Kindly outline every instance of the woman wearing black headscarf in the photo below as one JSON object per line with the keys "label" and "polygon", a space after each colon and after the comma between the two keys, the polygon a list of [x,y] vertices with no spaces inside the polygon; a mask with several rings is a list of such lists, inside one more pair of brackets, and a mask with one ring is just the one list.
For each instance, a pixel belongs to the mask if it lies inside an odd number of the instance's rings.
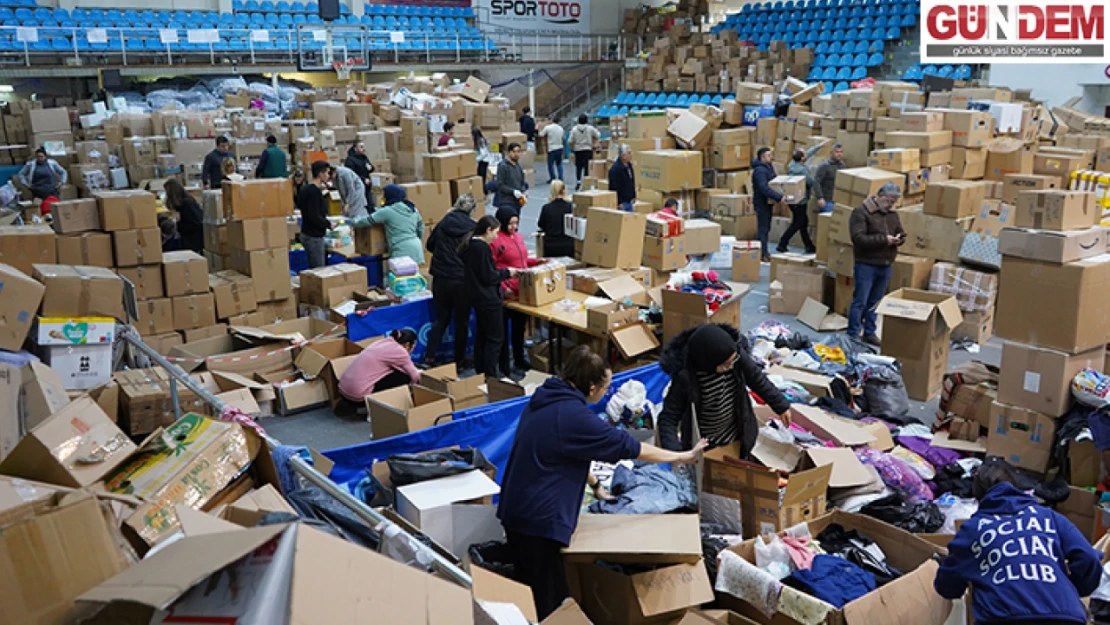
{"label": "woman wearing black headscarf", "polygon": [[[750,388],[788,424],[790,402],[767,378],[751,357],[747,341],[734,327],[723,324],[707,324],[678,333],[663,349],[660,360],[661,369],[671,376],[671,383],[658,422],[659,442],[664,449],[679,451],[690,449],[696,439],[706,438],[713,447],[740,441],[742,459],[748,456],[756,440],[758,424],[747,393]],[[695,414],[697,431],[695,436]]]}

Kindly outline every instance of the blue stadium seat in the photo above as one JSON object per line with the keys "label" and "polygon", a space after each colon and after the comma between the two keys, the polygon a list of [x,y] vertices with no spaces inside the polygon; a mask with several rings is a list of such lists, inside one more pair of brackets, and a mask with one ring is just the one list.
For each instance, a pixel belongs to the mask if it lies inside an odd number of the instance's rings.
{"label": "blue stadium seat", "polygon": [[246,0],[244,10],[250,12],[256,12],[260,10],[260,4],[258,0]]}
{"label": "blue stadium seat", "polygon": [[950,76],[956,80],[966,80],[971,78],[971,67],[965,64],[962,64],[956,68]]}
{"label": "blue stadium seat", "polygon": [[837,75],[837,68],[830,66],[825,68],[822,74],[822,79],[828,81],[835,80]]}
{"label": "blue stadium seat", "polygon": [[320,24],[324,22],[320,17],[318,13],[307,13],[307,23],[312,24]]}
{"label": "blue stadium seat", "polygon": [[839,54],[829,54],[826,59],[826,66],[831,67],[839,67],[841,63],[840,56]]}
{"label": "blue stadium seat", "polygon": [[827,50],[830,55],[837,55],[841,54],[843,50],[842,43],[838,41],[834,41],[834,42],[828,45]]}
{"label": "blue stadium seat", "polygon": [[900,36],[899,28],[896,26],[892,26],[887,29],[884,39],[889,40],[899,40]]}
{"label": "blue stadium seat", "polygon": [[866,66],[871,67],[876,67],[881,65],[883,61],[883,56],[881,52],[872,52],[868,57],[867,61]]}
{"label": "blue stadium seat", "polygon": [[310,14],[314,14],[319,16],[319,7],[318,3],[314,1],[306,2],[305,8],[306,12]]}
{"label": "blue stadium seat", "polygon": [[852,59],[851,64],[854,66],[864,66],[867,61],[867,55],[864,53],[860,53],[855,55]]}
{"label": "blue stadium seat", "polygon": [[852,71],[851,76],[851,80],[861,80],[867,77],[867,72],[866,68],[861,66],[856,66]]}
{"label": "blue stadium seat", "polygon": [[238,12],[244,10],[245,6],[243,0],[233,0],[232,4],[232,8],[233,12]]}
{"label": "blue stadium seat", "polygon": [[300,0],[294,0],[290,5],[292,13],[303,13],[306,11],[304,3]]}
{"label": "blue stadium seat", "polygon": [[806,80],[810,82],[815,81],[820,79],[822,75],[822,71],[820,67],[813,66],[810,71],[806,78]]}
{"label": "blue stadium seat", "polygon": [[848,83],[845,81],[838,81],[834,86],[832,90],[834,92],[846,91],[850,88]]}

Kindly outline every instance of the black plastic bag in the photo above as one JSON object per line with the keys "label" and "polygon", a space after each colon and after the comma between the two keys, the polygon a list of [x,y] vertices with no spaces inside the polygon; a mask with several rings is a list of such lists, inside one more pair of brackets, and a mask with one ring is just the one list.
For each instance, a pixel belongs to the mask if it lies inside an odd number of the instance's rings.
{"label": "black plastic bag", "polygon": [[468,554],[472,563],[508,579],[515,579],[515,568],[512,562],[506,541],[489,541],[472,545],[468,549]]}
{"label": "black plastic bag", "polygon": [[902,376],[894,367],[886,365],[871,365],[867,369],[863,386],[863,392],[866,399],[869,414],[880,417],[899,417],[906,414],[909,410],[909,400]]}
{"label": "black plastic bag", "polygon": [[943,526],[945,518],[937,505],[932,502],[923,502],[915,504],[908,504],[900,494],[892,494],[867,504],[862,508],[859,513],[884,521],[911,533],[933,533]]}
{"label": "black plastic bag", "polygon": [[399,454],[391,456],[386,460],[390,470],[390,478],[394,486],[398,487],[420,482],[463,473],[473,470],[487,470],[493,468],[479,449],[471,449],[462,450],[445,450],[413,454]]}

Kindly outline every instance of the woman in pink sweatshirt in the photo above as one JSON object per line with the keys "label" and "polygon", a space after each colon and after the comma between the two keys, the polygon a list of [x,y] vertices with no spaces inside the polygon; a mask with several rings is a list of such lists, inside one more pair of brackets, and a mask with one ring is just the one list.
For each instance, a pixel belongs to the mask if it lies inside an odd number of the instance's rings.
{"label": "woman in pink sweatshirt", "polygon": [[[525,241],[518,231],[519,219],[518,214],[514,209],[502,208],[497,212],[497,218],[501,225],[498,233],[491,246],[496,269],[522,269],[545,263],[543,259],[530,258]],[[509,368],[509,347],[511,342],[515,370],[526,372],[531,366],[524,356],[524,330],[527,319],[527,315],[506,309],[505,319],[506,327],[506,340],[503,344],[500,359],[501,370],[504,375],[514,370]],[[502,282],[505,299],[518,299],[519,278],[513,277]]]}
{"label": "woman in pink sweatshirt", "polygon": [[341,394],[345,399],[361,405],[365,397],[376,392],[418,382],[421,375],[410,357],[418,338],[414,331],[409,329],[392,330],[388,337],[372,344],[362,351],[342,374],[338,387]]}

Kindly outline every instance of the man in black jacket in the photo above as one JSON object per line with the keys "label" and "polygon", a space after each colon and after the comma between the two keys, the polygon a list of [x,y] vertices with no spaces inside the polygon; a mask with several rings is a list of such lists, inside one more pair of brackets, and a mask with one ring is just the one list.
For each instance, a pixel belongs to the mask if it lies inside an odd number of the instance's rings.
{"label": "man in black jacket", "polygon": [[223,179],[222,165],[223,161],[230,157],[229,148],[229,139],[225,136],[220,136],[215,139],[215,149],[207,154],[203,162],[202,171],[202,182],[205,189],[220,189]]}
{"label": "man in black jacket", "polygon": [[620,156],[610,169],[608,175],[609,189],[617,194],[618,207],[622,210],[632,212],[632,204],[636,198],[635,175],[631,161],[632,153],[631,147],[622,144]]}
{"label": "man in black jacket", "polygon": [[458,253],[459,245],[473,234],[476,223],[472,215],[477,206],[476,198],[470,194],[463,194],[458,198],[453,208],[432,231],[426,243],[426,250],[432,253],[430,272],[433,277],[432,289],[436,318],[428,337],[425,355],[425,365],[434,366],[441,341],[447,327],[454,318],[454,361],[460,370],[465,369],[464,365],[469,328],[470,306],[464,280],[464,264]]}
{"label": "man in black jacket", "polygon": [[845,167],[843,146],[838,143],[832,146],[829,158],[818,167],[815,176],[816,183],[815,190],[818,201],[818,208],[822,211],[832,210],[834,202],[835,179],[838,171]]}
{"label": "man in black jacket", "polygon": [[753,204],[757,218],[757,236],[760,242],[763,262],[770,262],[770,251],[768,242],[772,216],[774,207],[772,203],[779,204],[784,202],[784,196],[771,188],[769,184],[776,176],[772,163],[773,153],[770,147],[761,147],[757,152],[757,157],[753,163],[751,176],[753,191]]}
{"label": "man in black jacket", "polygon": [[315,161],[311,168],[312,180],[303,186],[298,196],[297,205],[301,211],[302,225],[300,240],[305,249],[310,269],[326,266],[326,249],[324,239],[330,224],[327,218],[327,211],[324,198],[324,191],[333,171],[332,165],[325,161]]}
{"label": "man in black jacket", "polygon": [[349,150],[344,165],[357,174],[364,184],[368,212],[373,212],[376,207],[372,204],[372,195],[371,191],[372,183],[371,174],[376,170],[367,155],[364,142],[358,140]]}
{"label": "man in black jacket", "polygon": [[520,132],[526,135],[527,141],[531,142],[535,140],[536,130],[536,124],[534,118],[532,117],[530,107],[524,107],[520,119],[519,117]]}
{"label": "man in black jacket", "polygon": [[751,357],[747,341],[736,328],[723,324],[706,324],[680,332],[663,347],[660,359],[661,369],[671,376],[671,382],[657,426],[660,446],[671,451],[690,450],[698,439],[707,439],[713,447],[739,442],[741,460],[748,457],[755,443],[759,425],[748,397],[748,389],[752,390],[772,408],[787,425],[790,421],[790,402],[767,378]]}

